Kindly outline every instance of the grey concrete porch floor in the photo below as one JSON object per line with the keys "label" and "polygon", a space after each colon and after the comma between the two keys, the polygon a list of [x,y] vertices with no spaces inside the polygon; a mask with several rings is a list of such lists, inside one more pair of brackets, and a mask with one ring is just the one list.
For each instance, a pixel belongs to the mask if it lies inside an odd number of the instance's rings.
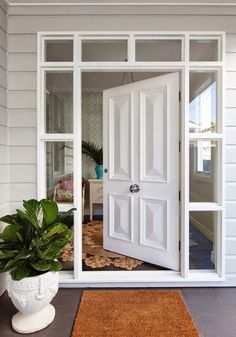
{"label": "grey concrete porch floor", "polygon": [[[236,288],[186,288],[181,290],[184,297],[185,301],[194,320],[201,337],[236,337]],[[82,289],[60,289],[58,294],[53,301],[56,308],[56,317],[53,323],[46,329],[33,334],[24,335],[20,335],[12,330],[11,325],[11,317],[16,312],[8,296],[6,292],[0,298],[0,337],[17,337],[21,336],[36,337],[70,337],[75,317],[82,293]]]}

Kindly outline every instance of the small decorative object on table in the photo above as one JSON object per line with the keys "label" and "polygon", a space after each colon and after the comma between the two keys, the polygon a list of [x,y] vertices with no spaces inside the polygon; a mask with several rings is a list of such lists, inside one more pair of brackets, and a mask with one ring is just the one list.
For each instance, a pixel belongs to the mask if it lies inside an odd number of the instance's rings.
{"label": "small decorative object on table", "polygon": [[14,330],[20,333],[32,333],[40,330],[48,326],[53,320],[55,316],[55,309],[50,303],[52,299],[56,294],[58,290],[58,272],[61,268],[61,264],[58,259],[64,246],[72,239],[72,230],[64,223],[64,219],[72,214],[75,209],[71,209],[62,216],[59,215],[57,205],[53,200],[43,199],[39,201],[32,199],[23,202],[24,211],[18,209],[16,214],[3,216],[0,221],[8,224],[0,235],[0,272],[10,272],[8,280],[8,293],[19,312],[12,317],[12,326]]}
{"label": "small decorative object on table", "polygon": [[103,179],[103,149],[102,147],[100,148],[95,144],[92,142],[88,142],[82,141],[82,153],[85,154],[93,160],[96,164],[95,171],[96,171],[97,179]]}

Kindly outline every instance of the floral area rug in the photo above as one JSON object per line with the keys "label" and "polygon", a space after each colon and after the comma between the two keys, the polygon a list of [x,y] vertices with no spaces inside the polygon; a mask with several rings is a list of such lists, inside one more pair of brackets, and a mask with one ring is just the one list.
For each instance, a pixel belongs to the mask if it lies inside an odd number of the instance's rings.
{"label": "floral area rug", "polygon": [[83,260],[86,266],[91,268],[98,269],[113,265],[115,267],[128,270],[131,270],[144,263],[145,262],[132,258],[128,257],[109,251],[103,249],[103,225],[102,221],[92,221],[88,223],[83,225]]}
{"label": "floral area rug", "polygon": [[[101,269],[105,267],[112,266],[122,269],[128,270],[132,270],[144,263],[145,262],[129,257],[125,256],[109,251],[103,249],[103,225],[102,221],[92,221],[86,224],[83,224],[83,251],[82,256],[84,264],[88,267],[94,269]],[[70,243],[68,243],[63,250],[61,256],[61,260],[63,264],[63,269],[73,269],[74,253],[73,245]],[[192,234],[190,231],[190,235],[189,246],[191,247],[200,245],[199,243],[192,239]]]}

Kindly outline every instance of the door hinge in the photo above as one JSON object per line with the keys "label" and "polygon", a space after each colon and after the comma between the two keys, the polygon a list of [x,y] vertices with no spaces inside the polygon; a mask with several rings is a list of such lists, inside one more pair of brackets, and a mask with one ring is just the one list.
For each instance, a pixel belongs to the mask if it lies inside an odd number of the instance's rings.
{"label": "door hinge", "polygon": [[181,249],[181,242],[179,240],[179,252]]}
{"label": "door hinge", "polygon": [[181,201],[181,191],[179,191],[179,201]]}
{"label": "door hinge", "polygon": [[181,92],[179,90],[179,102],[181,102]]}
{"label": "door hinge", "polygon": [[179,152],[181,152],[181,141],[179,141]]}

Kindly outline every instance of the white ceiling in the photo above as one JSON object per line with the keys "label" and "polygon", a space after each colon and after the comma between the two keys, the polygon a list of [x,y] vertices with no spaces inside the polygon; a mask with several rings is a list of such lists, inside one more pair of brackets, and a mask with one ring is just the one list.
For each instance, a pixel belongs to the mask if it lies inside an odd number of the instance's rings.
{"label": "white ceiling", "polygon": [[26,5],[49,4],[79,4],[84,4],[82,5],[91,4],[107,5],[120,4],[145,4],[143,5],[152,4],[161,5],[174,4],[191,5],[212,4],[223,5],[230,4],[228,5],[236,4],[236,0],[180,0],[146,0],[148,1],[142,0],[66,0],[39,0],[41,1],[33,0],[4,0],[11,5]]}

